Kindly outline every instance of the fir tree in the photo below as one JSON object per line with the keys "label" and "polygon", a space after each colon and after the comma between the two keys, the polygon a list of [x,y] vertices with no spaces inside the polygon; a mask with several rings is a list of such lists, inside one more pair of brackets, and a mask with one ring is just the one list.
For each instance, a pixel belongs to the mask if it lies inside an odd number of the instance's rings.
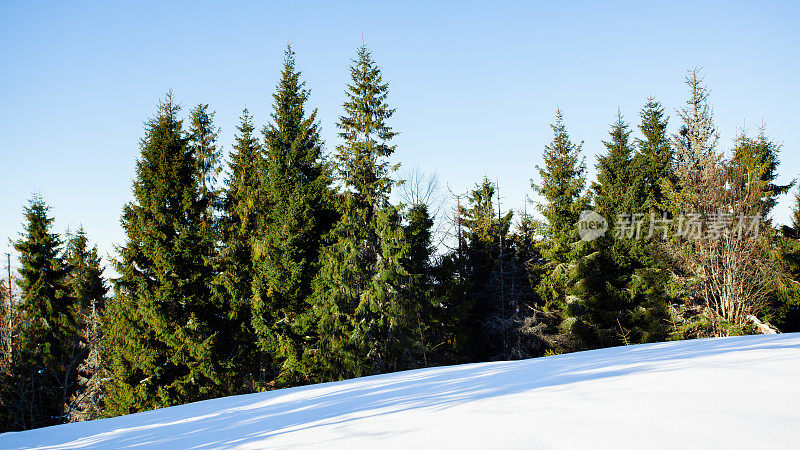
{"label": "fir tree", "polygon": [[383,82],[380,68],[376,65],[367,47],[363,44],[359,49],[350,71],[352,82],[347,86],[346,100],[343,105],[345,114],[341,116],[337,125],[340,131],[339,136],[345,143],[338,146],[336,158],[340,177],[352,193],[347,199],[356,207],[365,211],[367,220],[372,219],[378,209],[385,206],[394,183],[389,174],[398,167],[391,166],[386,159],[394,153],[396,147],[388,144],[397,134],[386,122],[395,112],[386,102],[389,87],[387,83]]}
{"label": "fir tree", "polygon": [[200,181],[200,198],[205,207],[203,218],[209,233],[213,232],[214,222],[214,213],[217,203],[219,194],[215,187],[220,168],[220,152],[217,148],[216,144],[218,136],[218,131],[213,122],[215,112],[209,112],[207,104],[199,104],[190,112],[190,126],[187,145],[193,153],[197,172],[197,177]]}
{"label": "fir tree", "polygon": [[233,393],[251,392],[258,389],[255,384],[264,382],[260,368],[264,365],[263,354],[255,350],[256,337],[252,322],[253,286],[253,270],[254,262],[252,249],[258,228],[258,218],[263,215],[260,185],[265,167],[262,147],[255,135],[253,123],[249,112],[246,108],[242,113],[229,165],[222,202],[221,230],[222,244],[217,277],[214,287],[214,294],[226,308],[227,325],[222,332],[220,353],[224,355],[227,375],[228,392]]}
{"label": "fir tree", "polygon": [[[571,280],[568,287],[570,298],[564,314],[569,318],[569,330],[580,337],[585,345],[590,347],[605,346],[622,343],[616,336],[623,328],[621,320],[627,324],[624,314],[631,305],[629,294],[625,287],[633,267],[628,252],[627,242],[617,242],[608,234],[587,244],[587,254],[579,258],[569,276]],[[597,171],[597,181],[592,184],[597,211],[612,224],[618,214],[631,214],[633,201],[630,188],[633,176],[631,162],[630,132],[619,111],[616,121],[612,124],[608,141],[602,141],[607,150],[605,154],[598,156]]]}
{"label": "fir tree", "polygon": [[686,106],[679,111],[679,115],[683,123],[680,128],[678,133],[673,136],[674,155],[677,175],[685,181],[703,176],[701,169],[717,160],[719,156],[716,152],[716,145],[719,137],[713,122],[713,112],[708,102],[708,93],[699,70],[695,69],[690,71],[684,82],[690,89],[690,98],[686,101]]}
{"label": "fir tree", "polygon": [[322,251],[320,272],[315,282],[313,311],[317,322],[317,344],[306,353],[322,379],[335,379],[396,370],[395,337],[404,334],[397,328],[403,326],[397,315],[403,308],[401,303],[407,300],[404,293],[409,291],[409,274],[402,262],[409,249],[404,240],[398,212],[388,205],[388,197],[394,182],[389,176],[391,167],[386,159],[395,151],[389,142],[396,134],[386,122],[395,112],[387,105],[388,86],[366,46],[361,46],[351,68],[351,82],[347,89],[343,112],[338,125],[343,143],[337,147],[337,173],[344,188],[339,207],[341,218],[330,234],[330,244]]}
{"label": "fir tree", "polygon": [[465,205],[459,205],[458,235],[462,236],[460,248],[442,259],[440,271],[455,272],[458,276],[442,276],[443,302],[452,343],[452,351],[459,356],[458,361],[465,362],[530,357],[540,355],[537,338],[529,339],[537,320],[530,316],[535,300],[527,265],[538,261],[538,253],[534,247],[532,223],[529,216],[524,215],[517,233],[511,233],[513,211],[502,212],[498,187],[485,177],[469,194]]}
{"label": "fir tree", "polygon": [[777,235],[775,257],[781,264],[787,274],[786,282],[781,284],[779,293],[771,301],[769,314],[763,318],[773,323],[783,332],[795,332],[800,331],[800,279],[800,189],[794,194],[794,204],[791,211],[792,225],[782,227],[782,233]]}
{"label": "fir tree", "polygon": [[358,354],[366,356],[364,362],[369,364],[372,373],[380,373],[412,368],[420,366],[419,356],[421,342],[417,346],[420,327],[424,327],[425,319],[421,325],[416,316],[430,299],[426,296],[418,297],[424,287],[422,275],[413,273],[414,263],[411,259],[412,242],[401,222],[402,218],[399,208],[394,206],[388,206],[379,210],[376,220],[378,240],[378,254],[375,263],[375,272],[370,280],[361,302],[356,308],[353,323],[357,337],[361,336],[357,348]]}
{"label": "fir tree", "polygon": [[499,336],[486,329],[494,328],[497,321],[493,320],[493,324],[488,324],[486,320],[500,310],[500,302],[504,303],[500,289],[501,277],[505,275],[498,273],[498,263],[505,250],[502,244],[507,241],[513,216],[511,210],[501,216],[495,208],[494,198],[497,192],[497,186],[486,178],[470,192],[467,206],[463,208],[461,213],[466,245],[465,252],[465,278],[467,297],[464,321],[460,326],[466,334],[464,342],[470,360],[486,360],[495,352],[497,346],[491,341]]}
{"label": "fir tree", "polygon": [[527,212],[527,204],[529,200],[526,195],[525,206],[520,214],[520,218],[517,224],[515,233],[511,236],[514,241],[514,247],[517,252],[517,257],[527,265],[536,264],[541,256],[536,247],[536,230],[537,224],[534,218]]}
{"label": "fir tree", "polygon": [[639,128],[643,137],[635,140],[637,151],[633,159],[633,180],[636,197],[634,203],[637,208],[637,212],[654,212],[659,218],[665,209],[664,203],[665,197],[662,187],[663,180],[672,180],[672,170],[673,152],[667,133],[668,118],[664,114],[664,109],[659,102],[650,97],[640,113],[641,122]]}
{"label": "fir tree", "polygon": [[210,291],[213,270],[211,259],[215,251],[214,241],[207,228],[208,203],[203,194],[196,154],[189,146],[178,115],[179,110],[170,93],[159,105],[158,112],[147,124],[133,186],[134,200],[124,207],[122,220],[127,242],[119,248],[120,258],[115,265],[121,277],[115,280],[115,295],[109,305],[110,386],[106,401],[108,415],[116,415],[199,400],[219,395],[219,355],[215,354],[215,345],[222,314]]}
{"label": "fir tree", "polygon": [[406,368],[423,367],[436,360],[434,354],[438,345],[444,341],[444,329],[436,307],[437,300],[434,293],[435,274],[432,259],[435,250],[432,244],[432,231],[434,224],[425,203],[418,202],[410,206],[406,213],[405,240],[409,245],[403,264],[414,279],[408,292],[407,310],[401,312],[407,323],[403,328],[409,330],[403,363]]}
{"label": "fir tree", "polygon": [[665,185],[671,211],[675,217],[680,213],[697,214],[701,221],[702,239],[692,239],[684,233],[664,242],[664,248],[671,260],[674,280],[687,294],[681,311],[680,326],[675,327],[675,336],[717,336],[743,332],[750,323],[748,316],[762,312],[765,304],[776,290],[782,271],[773,254],[773,244],[767,233],[745,236],[736,232],[734,223],[730,230],[716,231],[712,225],[725,225],[725,214],[732,218],[763,216],[768,186],[757,176],[742,161],[725,157],[716,150],[717,136],[713,123],[712,111],[707,102],[707,92],[695,70],[687,78],[687,84],[690,88],[690,98],[680,115],[684,123],[679,134],[674,138],[677,160],[676,183]]}
{"label": "fir tree", "polygon": [[577,224],[581,212],[588,207],[588,196],[584,194],[585,184],[585,165],[580,155],[582,144],[575,145],[569,138],[561,111],[557,110],[555,123],[551,125],[554,133],[553,141],[544,148],[544,168],[537,166],[540,180],[539,184],[532,183],[533,192],[542,196],[545,201],[537,205],[539,210],[547,221],[543,231],[546,241],[542,246],[542,253],[545,258],[559,262],[568,262],[572,243],[578,241]]}
{"label": "fir tree", "polygon": [[795,194],[794,199],[794,206],[792,210],[791,216],[792,220],[792,227],[796,230],[794,231],[800,232],[800,187]]}
{"label": "fir tree", "polygon": [[777,203],[778,196],[785,194],[791,189],[795,181],[785,185],[774,184],[778,176],[777,169],[780,162],[779,158],[780,146],[767,138],[763,125],[759,130],[757,137],[753,138],[747,136],[744,129],[736,139],[732,158],[733,168],[746,174],[747,180],[742,180],[751,187],[763,191],[765,195],[763,202],[763,212],[765,220]]}
{"label": "fir tree", "polygon": [[14,244],[14,248],[19,252],[20,267],[18,284],[21,290],[20,319],[23,323],[19,335],[19,360],[24,390],[16,400],[23,414],[16,425],[21,430],[62,423],[69,420],[64,408],[67,399],[74,392],[76,385],[76,368],[79,362],[75,355],[77,312],[75,297],[71,296],[67,284],[67,276],[70,269],[63,259],[61,253],[63,243],[57,234],[51,232],[53,218],[48,216],[49,209],[40,197],[34,197],[25,209],[25,230]]}
{"label": "fir tree", "polygon": [[301,74],[295,67],[295,53],[287,46],[281,78],[275,91],[271,123],[264,128],[267,170],[261,184],[261,195],[269,201],[256,247],[255,258],[253,317],[261,349],[274,355],[276,376],[280,382],[298,382],[308,377],[302,365],[302,353],[306,344],[307,326],[300,318],[306,315],[310,306],[308,300],[312,292],[312,281],[316,274],[322,236],[329,230],[333,216],[331,210],[331,175],[322,154],[322,145],[315,110],[308,115],[305,110],[309,94],[300,78]]}
{"label": "fir tree", "polygon": [[70,236],[65,253],[65,259],[70,270],[67,278],[70,291],[77,304],[77,327],[74,333],[78,339],[75,354],[79,362],[77,369],[77,386],[67,403],[67,411],[70,416],[70,421],[81,421],[101,418],[103,407],[103,388],[104,370],[101,351],[102,330],[103,326],[102,319],[108,287],[103,276],[103,269],[96,245],[90,248],[88,239],[82,227],[74,235]]}
{"label": "fir tree", "polygon": [[588,194],[584,194],[585,182],[585,165],[580,155],[582,144],[575,145],[570,139],[564,124],[561,111],[557,110],[555,123],[551,125],[554,133],[553,141],[544,148],[544,168],[536,166],[541,180],[539,184],[531,183],[534,193],[541,195],[544,201],[536,205],[546,221],[542,226],[541,232],[544,238],[538,247],[545,261],[545,272],[536,290],[548,309],[558,311],[566,305],[566,291],[568,263],[573,262],[580,254],[582,247],[574,245],[579,240],[577,225],[581,212],[587,208],[589,203]]}
{"label": "fir tree", "polygon": [[[777,203],[779,196],[788,192],[795,183],[795,179],[785,185],[775,184],[778,174],[780,146],[767,138],[765,128],[762,124],[756,137],[749,137],[743,129],[735,141],[731,164],[733,173],[741,174],[736,188],[763,192],[760,210],[766,225],[773,229],[769,215]],[[786,273],[786,277],[781,277],[780,289],[769,300],[769,308],[763,312],[762,320],[775,324],[784,332],[800,330],[800,311],[798,297],[800,290],[796,282],[800,277],[800,234],[797,227],[799,215],[796,203],[792,211],[792,228],[780,226],[782,233],[774,233],[774,256]],[[800,199],[796,194],[795,200]]]}
{"label": "fir tree", "polygon": [[597,168],[598,172],[597,180],[592,186],[597,212],[608,220],[613,221],[616,214],[621,213],[632,213],[633,195],[630,189],[634,175],[632,171],[631,161],[632,151],[629,140],[631,132],[624,121],[620,112],[618,112],[617,119],[609,133],[610,141],[602,141],[607,150],[606,154],[598,157]]}
{"label": "fir tree", "polygon": [[[663,325],[665,308],[663,300],[664,271],[659,270],[656,248],[643,234],[631,239],[622,239],[613,229],[586,245],[584,256],[578,258],[569,275],[571,279],[568,288],[569,300],[565,313],[569,320],[569,329],[589,348],[654,341],[664,337]],[[661,157],[665,156],[664,148],[658,148],[663,138],[659,106],[649,101],[642,115],[646,124],[644,132],[646,140],[639,143],[644,149],[631,160],[630,133],[619,112],[609,134],[610,140],[604,142],[608,152],[598,157],[597,181],[593,186],[598,211],[613,225],[620,218],[630,218],[637,213],[657,206],[660,201],[650,182],[657,182],[664,174]],[[636,191],[636,180],[645,185],[644,195]],[[655,133],[649,127],[656,127]]]}

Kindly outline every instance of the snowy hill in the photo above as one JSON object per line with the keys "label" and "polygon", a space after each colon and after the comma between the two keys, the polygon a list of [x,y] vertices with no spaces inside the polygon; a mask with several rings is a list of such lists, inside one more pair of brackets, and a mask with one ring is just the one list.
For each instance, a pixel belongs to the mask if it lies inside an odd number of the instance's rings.
{"label": "snowy hill", "polygon": [[800,334],[735,337],[631,346],[520,361],[475,364],[425,369],[235,397],[224,398],[115,418],[0,435],[0,448],[160,447],[177,448],[241,447],[246,448],[346,447],[365,448],[609,448],[798,448],[800,444]]}

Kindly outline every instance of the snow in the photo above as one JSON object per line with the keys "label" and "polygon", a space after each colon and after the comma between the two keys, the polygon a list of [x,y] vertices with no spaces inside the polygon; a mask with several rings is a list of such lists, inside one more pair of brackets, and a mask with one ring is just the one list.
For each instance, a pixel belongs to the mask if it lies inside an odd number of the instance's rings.
{"label": "snow", "polygon": [[171,448],[410,448],[679,448],[798,448],[800,444],[800,333],[710,339],[629,346],[519,361],[474,364],[424,369],[206,401],[126,416],[0,435],[0,448],[164,447]]}

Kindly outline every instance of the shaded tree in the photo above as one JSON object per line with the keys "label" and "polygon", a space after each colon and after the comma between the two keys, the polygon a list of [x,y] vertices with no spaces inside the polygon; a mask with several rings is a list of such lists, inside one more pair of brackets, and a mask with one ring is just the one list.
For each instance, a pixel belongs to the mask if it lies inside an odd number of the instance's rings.
{"label": "shaded tree", "polygon": [[63,242],[57,234],[51,231],[53,218],[48,215],[49,209],[41,198],[36,195],[25,209],[24,231],[13,246],[19,253],[20,266],[18,283],[21,295],[18,319],[20,323],[16,373],[14,407],[14,429],[27,429],[67,422],[69,418],[65,410],[66,401],[76,388],[77,367],[81,360],[75,355],[77,340],[75,333],[77,321],[77,305],[67,286],[67,276],[70,270],[61,253]]}
{"label": "shaded tree", "polygon": [[125,244],[118,248],[120,259],[114,262],[120,277],[114,281],[115,294],[108,304],[109,329],[108,334],[110,379],[106,399],[107,415],[115,415],[168,406],[209,398],[220,394],[220,358],[216,351],[218,331],[224,324],[221,308],[211,294],[211,283],[214,272],[212,259],[215,253],[215,239],[208,226],[208,198],[204,193],[195,149],[191,147],[178,115],[179,109],[170,92],[159,105],[157,115],[147,122],[133,185],[134,200],[125,205],[122,216]]}
{"label": "shaded tree", "polygon": [[269,357],[255,348],[257,339],[252,320],[254,264],[253,250],[259,220],[264,214],[264,203],[261,193],[261,182],[265,165],[262,146],[255,135],[252,118],[248,110],[244,108],[238,127],[221,198],[220,234],[222,243],[213,290],[219,304],[224,305],[226,326],[222,329],[219,349],[226,372],[226,391],[234,394],[258,390],[265,382],[264,368]]}
{"label": "shaded tree", "polygon": [[74,353],[78,360],[76,388],[68,400],[65,409],[71,421],[83,421],[101,418],[103,410],[103,382],[105,375],[101,345],[103,334],[103,316],[108,289],[103,274],[104,269],[96,246],[90,247],[85,231],[81,226],[75,234],[69,236],[64,257],[70,271],[67,277],[67,282],[71,295],[75,299],[77,309],[76,328],[73,332],[76,338]]}

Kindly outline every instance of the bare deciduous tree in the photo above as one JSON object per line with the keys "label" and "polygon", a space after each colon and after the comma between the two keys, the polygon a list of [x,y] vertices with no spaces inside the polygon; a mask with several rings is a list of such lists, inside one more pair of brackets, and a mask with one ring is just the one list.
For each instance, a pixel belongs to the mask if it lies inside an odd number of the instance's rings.
{"label": "bare deciduous tree", "polygon": [[429,216],[434,220],[434,225],[431,231],[433,237],[432,241],[435,247],[440,248],[443,244],[447,237],[448,217],[448,197],[442,192],[437,173],[427,173],[418,166],[404,172],[397,188],[400,201],[408,206],[421,205],[426,205]]}

